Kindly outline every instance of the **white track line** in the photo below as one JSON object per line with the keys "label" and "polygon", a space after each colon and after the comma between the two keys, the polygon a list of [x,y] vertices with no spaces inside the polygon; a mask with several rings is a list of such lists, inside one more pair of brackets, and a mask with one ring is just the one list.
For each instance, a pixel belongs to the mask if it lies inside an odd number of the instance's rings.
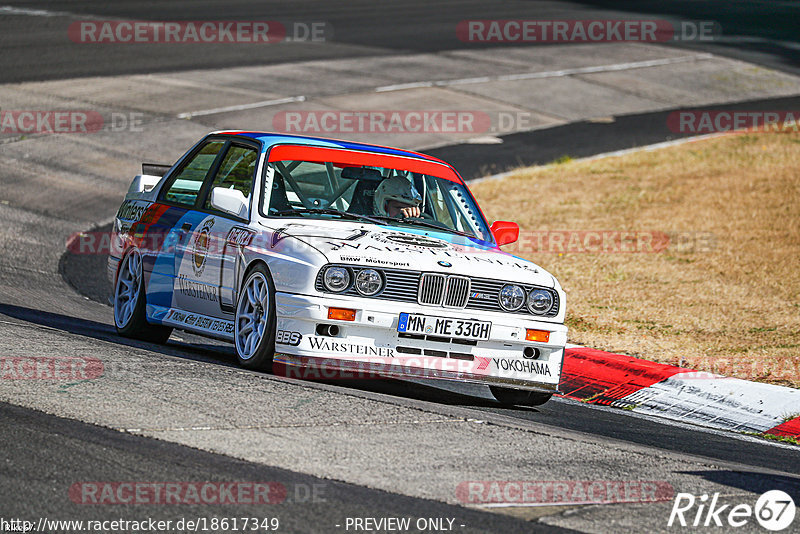
{"label": "white track line", "polygon": [[246,110],[283,104],[295,102],[302,102],[306,100],[305,96],[300,95],[291,97],[251,103],[225,107],[181,113],[176,116],[180,119],[189,119],[196,116],[203,116],[221,113],[236,111]]}
{"label": "white track line", "polygon": [[627,70],[712,59],[713,55],[708,53],[694,54],[694,55],[615,64],[564,69],[553,71],[532,72],[497,76],[493,77],[475,77],[450,80],[426,81],[388,85],[376,88],[374,92],[386,92],[428,87],[440,87],[484,83],[495,81],[512,81],[561,77],[574,75]]}
{"label": "white track line", "polygon": [[33,9],[21,8],[13,6],[0,6],[0,15],[19,15],[36,16],[49,17],[70,16],[74,15],[70,13]]}

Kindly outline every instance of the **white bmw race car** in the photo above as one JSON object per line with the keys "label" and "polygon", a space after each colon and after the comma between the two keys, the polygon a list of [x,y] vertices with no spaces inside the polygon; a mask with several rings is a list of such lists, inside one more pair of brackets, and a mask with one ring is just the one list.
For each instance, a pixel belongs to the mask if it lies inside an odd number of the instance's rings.
{"label": "white bmw race car", "polygon": [[537,265],[501,251],[499,247],[518,239],[518,225],[499,221],[489,226],[467,186],[451,166],[433,157],[397,149],[341,141],[258,132],[215,132],[202,139],[172,166],[143,165],[144,174],[135,177],[115,219],[108,273],[113,285],[114,322],[120,335],[164,343],[174,328],[233,342],[241,366],[269,370],[275,361],[294,369],[312,367],[383,376],[442,379],[489,385],[494,396],[504,404],[537,405],[546,402],[557,390],[566,340],[565,295],[555,278]]}

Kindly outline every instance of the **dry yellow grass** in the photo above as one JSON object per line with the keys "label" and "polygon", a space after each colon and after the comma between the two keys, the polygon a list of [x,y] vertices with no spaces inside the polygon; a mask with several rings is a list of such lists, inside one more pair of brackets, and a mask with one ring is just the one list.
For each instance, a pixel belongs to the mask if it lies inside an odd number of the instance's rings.
{"label": "dry yellow grass", "polygon": [[489,219],[516,220],[524,231],[597,230],[663,232],[670,236],[669,247],[657,253],[587,253],[534,251],[510,245],[509,251],[532,260],[554,273],[568,295],[567,320],[570,342],[721,374],[800,387],[800,134],[733,134],[659,150],[591,161],[575,161],[522,170],[507,178],[477,183],[472,189]]}

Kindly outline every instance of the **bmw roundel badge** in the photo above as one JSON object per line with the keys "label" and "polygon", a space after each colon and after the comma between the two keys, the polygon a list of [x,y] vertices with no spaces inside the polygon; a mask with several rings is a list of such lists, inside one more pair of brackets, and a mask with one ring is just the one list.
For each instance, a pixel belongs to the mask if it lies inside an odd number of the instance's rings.
{"label": "bmw roundel badge", "polygon": [[446,261],[438,261],[438,265],[439,265],[443,267],[452,267],[452,264]]}

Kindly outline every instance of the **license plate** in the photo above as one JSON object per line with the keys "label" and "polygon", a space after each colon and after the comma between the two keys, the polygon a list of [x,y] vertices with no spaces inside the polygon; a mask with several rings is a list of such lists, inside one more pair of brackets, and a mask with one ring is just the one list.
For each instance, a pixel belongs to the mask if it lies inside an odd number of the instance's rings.
{"label": "license plate", "polygon": [[417,334],[473,340],[488,340],[490,336],[491,322],[430,316],[405,313],[400,313],[397,331],[401,333]]}

